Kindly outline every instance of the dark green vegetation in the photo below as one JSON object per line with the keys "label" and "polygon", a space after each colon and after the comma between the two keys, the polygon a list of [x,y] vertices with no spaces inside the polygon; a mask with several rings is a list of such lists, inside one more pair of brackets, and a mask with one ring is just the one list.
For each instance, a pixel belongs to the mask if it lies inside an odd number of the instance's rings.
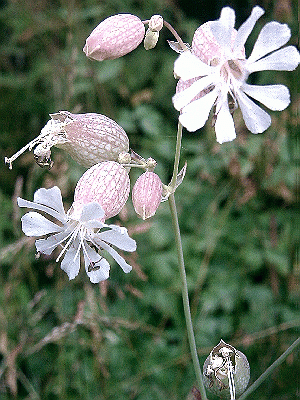
{"label": "dark green vegetation", "polygon": [[[21,212],[16,205],[17,195],[31,200],[35,189],[59,185],[67,208],[71,203],[75,185],[84,170],[61,151],[53,149],[54,167],[49,171],[36,166],[32,153],[27,153],[15,162],[11,171],[3,164],[0,170],[1,185],[0,194],[0,399],[134,399],[138,400],[185,399],[195,381],[186,337],[181,295],[181,287],[168,206],[164,202],[154,217],[145,223],[137,218],[130,201],[118,218],[137,242],[138,251],[127,258],[135,267],[127,276],[113,263],[109,280],[100,285],[91,284],[83,269],[75,280],[71,282],[55,261],[55,256],[35,258],[34,240],[24,236],[20,227]],[[221,338],[246,354],[250,363],[252,383],[299,335],[300,318],[299,209],[297,202],[297,169],[299,165],[299,88],[297,84],[299,72],[264,72],[251,77],[251,83],[284,83],[290,88],[292,104],[282,113],[272,112],[273,126],[260,136],[247,132],[238,110],[235,115],[238,140],[221,146],[216,143],[213,129],[209,126],[194,134],[184,131],[181,167],[186,159],[188,164],[186,179],[176,192],[196,339],[201,363]],[[163,30],[157,48],[147,53],[142,46],[122,59],[97,63],[87,59],[82,51],[85,39],[96,25],[107,16],[121,12],[137,14],[141,19],[149,19],[152,14],[160,14],[176,28],[186,42],[191,42],[193,31],[206,20],[218,18],[221,6],[229,4],[237,10],[238,26],[249,14],[253,5],[251,1],[212,2],[192,1],[177,3],[165,0],[99,0],[7,0],[0,3],[0,92],[1,160],[15,152],[38,134],[49,118],[48,114],[63,110],[74,112],[99,112],[115,119],[128,133],[131,147],[142,156],[155,158],[158,163],[156,170],[165,184],[171,177],[178,116],[170,101],[176,87],[172,71],[176,54],[166,45],[166,39],[174,40],[168,31]],[[293,400],[299,397],[299,353],[294,352],[250,398],[258,400]],[[247,44],[251,48],[262,25],[273,19],[288,23],[294,33],[290,44],[297,44],[297,5],[285,0],[259,2],[267,11],[257,25]],[[132,183],[138,177],[137,171],[132,171]]]}

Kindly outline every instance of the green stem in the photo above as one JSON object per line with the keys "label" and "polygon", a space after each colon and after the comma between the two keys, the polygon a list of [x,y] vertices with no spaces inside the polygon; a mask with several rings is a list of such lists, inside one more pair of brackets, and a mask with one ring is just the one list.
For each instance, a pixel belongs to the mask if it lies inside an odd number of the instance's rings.
{"label": "green stem", "polygon": [[182,294],[184,310],[185,317],[190,349],[196,377],[200,392],[203,400],[207,400],[206,394],[199,362],[198,357],[193,327],[190,310],[188,291],[185,268],[184,264],[184,260],[179,226],[174,193],[169,195],[169,204],[171,212],[172,220],[173,227],[175,235],[175,241],[177,252],[178,257],[178,261],[182,283]]}
{"label": "green stem", "polygon": [[[203,400],[207,400],[203,379],[198,357],[195,339],[191,315],[190,308],[186,276],[182,246],[178,217],[175,200],[174,192],[172,192],[168,198],[171,214],[173,229],[174,229],[175,241],[182,284],[182,294],[185,318],[188,337],[191,354],[195,373],[202,399]],[[181,123],[178,123],[178,127],[176,145],[173,174],[169,187],[174,190],[179,167],[181,145],[182,133],[182,127]]]}
{"label": "green stem", "polygon": [[175,189],[176,181],[179,167],[180,155],[181,146],[182,132],[182,125],[179,121],[178,123],[178,127],[176,144],[175,155],[173,171],[173,173],[171,181],[169,185],[172,189]]}
{"label": "green stem", "polygon": [[256,381],[239,397],[239,400],[243,400],[247,398],[250,394],[258,388],[263,381],[267,379],[274,370],[286,359],[288,355],[292,353],[299,344],[300,346],[300,336],[299,338],[295,340],[293,344],[272,364],[268,367]]}

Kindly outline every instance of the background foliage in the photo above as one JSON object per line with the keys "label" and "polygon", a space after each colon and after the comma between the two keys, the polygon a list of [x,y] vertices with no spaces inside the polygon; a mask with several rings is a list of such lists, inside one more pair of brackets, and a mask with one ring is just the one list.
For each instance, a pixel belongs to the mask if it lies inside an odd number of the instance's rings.
{"label": "background foliage", "polygon": [[[0,193],[0,399],[134,399],[138,400],[185,399],[195,381],[188,348],[182,306],[180,281],[167,202],[162,204],[155,217],[144,223],[135,216],[130,200],[119,217],[139,246],[137,252],[126,257],[135,269],[126,275],[114,264],[109,280],[99,285],[92,285],[83,271],[71,282],[55,262],[55,256],[35,258],[34,240],[24,236],[20,228],[21,212],[16,205],[16,196],[32,199],[35,189],[57,185],[62,189],[66,206],[71,204],[75,185],[84,170],[62,152],[54,150],[54,167],[50,171],[38,168],[29,152],[16,161],[11,171],[3,165],[0,171],[1,186]],[[273,126],[261,135],[252,135],[246,130],[238,111],[235,116],[238,140],[221,146],[216,143],[213,129],[209,126],[194,134],[184,131],[182,161],[188,163],[187,175],[176,196],[180,219],[196,339],[201,363],[221,338],[235,346],[246,354],[251,366],[252,382],[299,336],[300,316],[299,214],[297,170],[299,166],[299,98],[298,73],[263,72],[250,78],[256,83],[284,83],[291,89],[292,105],[281,113],[272,113]],[[62,110],[103,113],[116,120],[127,132],[133,149],[144,157],[154,157],[158,163],[156,171],[167,184],[171,175],[177,125],[177,113],[173,108],[171,100],[176,84],[171,70],[177,55],[169,49],[165,39],[173,40],[168,31],[163,31],[157,48],[147,53],[142,46],[122,59],[100,63],[89,61],[81,50],[89,33],[104,17],[121,12],[137,14],[142,20],[159,13],[177,29],[185,41],[190,42],[194,31],[201,23],[218,18],[221,6],[230,5],[236,9],[238,26],[247,18],[255,2],[243,1],[125,0],[7,0],[0,3],[0,91],[1,159],[11,155],[37,135],[49,118],[48,114]],[[256,400],[293,400],[299,397],[299,355],[295,351],[253,395]],[[272,19],[288,23],[293,33],[291,44],[297,45],[297,2],[261,0],[266,13],[258,23],[247,44],[251,48],[261,26]],[[135,170],[131,175],[133,183],[138,175]]]}

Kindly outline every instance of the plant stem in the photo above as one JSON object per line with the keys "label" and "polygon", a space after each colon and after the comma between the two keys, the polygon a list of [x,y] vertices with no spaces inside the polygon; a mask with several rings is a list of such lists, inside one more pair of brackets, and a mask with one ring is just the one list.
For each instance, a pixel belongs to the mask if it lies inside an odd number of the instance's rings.
{"label": "plant stem", "polygon": [[[174,191],[168,197],[171,214],[173,229],[174,229],[175,241],[182,284],[182,294],[185,318],[188,337],[191,354],[195,373],[202,399],[203,400],[207,400],[203,379],[198,357],[195,339],[190,309],[188,291],[184,261],[181,238],[177,212],[174,193]],[[179,166],[181,144],[182,132],[182,126],[179,121],[178,126],[176,145],[173,174],[173,175],[169,186],[174,190]]]}
{"label": "plant stem", "polygon": [[184,310],[185,317],[189,343],[195,373],[200,392],[203,400],[207,400],[205,389],[203,381],[202,374],[198,358],[197,350],[196,346],[194,333],[190,310],[188,291],[185,268],[184,264],[184,260],[179,226],[174,193],[169,196],[169,204],[171,212],[173,228],[174,228],[176,249],[177,249],[178,261],[182,283],[182,294]]}
{"label": "plant stem", "polygon": [[182,132],[182,125],[179,121],[178,123],[178,127],[176,143],[175,156],[174,162],[173,173],[171,181],[169,185],[171,188],[175,189],[176,181],[179,167],[180,155],[181,146]]}
{"label": "plant stem", "polygon": [[272,372],[286,359],[288,355],[292,353],[297,346],[300,345],[300,336],[299,338],[295,340],[293,344],[272,364],[268,367],[256,381],[239,397],[239,400],[243,400],[247,398],[250,394],[258,388],[263,381],[267,379]]}
{"label": "plant stem", "polygon": [[183,51],[187,50],[187,46],[184,43],[181,38],[173,27],[168,22],[164,20],[164,25],[167,29],[171,30],[170,31],[174,36],[177,40]]}

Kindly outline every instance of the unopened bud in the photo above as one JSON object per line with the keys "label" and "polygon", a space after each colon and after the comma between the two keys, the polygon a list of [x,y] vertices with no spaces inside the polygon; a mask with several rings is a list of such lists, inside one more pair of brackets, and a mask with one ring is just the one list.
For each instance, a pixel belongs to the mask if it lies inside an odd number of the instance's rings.
{"label": "unopened bud", "polygon": [[154,15],[150,18],[149,23],[149,29],[153,31],[159,32],[163,27],[163,23],[164,21],[162,16],[158,15]]}
{"label": "unopened bud", "polygon": [[135,211],[144,220],[154,215],[162,199],[162,183],[158,175],[153,172],[146,171],[138,178],[132,190],[132,199]]}
{"label": "unopened bud", "polygon": [[105,213],[104,219],[105,220],[118,214],[124,206],[128,198],[130,189],[130,182],[128,174],[124,167],[118,163],[113,161],[107,161],[95,165],[86,171],[79,180],[76,186],[74,196],[73,211],[75,214],[80,213],[83,206],[84,205],[91,202],[96,202],[100,204]]}
{"label": "unopened bud", "polygon": [[145,36],[144,43],[144,48],[147,50],[149,50],[155,47],[158,41],[159,37],[159,32],[155,31],[153,31],[150,29],[148,29]]}
{"label": "unopened bud", "polygon": [[136,16],[129,14],[118,14],[107,18],[97,26],[86,40],[86,43],[83,49],[87,57],[100,61],[117,58],[121,57],[135,49],[143,40],[145,33],[145,28],[143,22]]}
{"label": "unopened bud", "polygon": [[250,377],[250,369],[248,361],[244,354],[230,345],[221,340],[219,344],[213,348],[204,363],[203,370],[204,383],[207,389],[213,393],[223,398],[232,399],[241,395],[245,390],[248,384]]}
{"label": "unopened bud", "polygon": [[37,163],[41,166],[52,167],[51,154],[51,147],[54,146],[61,148],[68,152],[73,159],[83,166],[88,167],[107,160],[117,161],[119,153],[129,151],[129,140],[126,133],[121,126],[111,119],[103,115],[94,113],[80,114],[73,114],[67,111],[61,111],[50,115],[51,118],[42,130],[39,136],[32,141],[10,158],[5,158],[5,162],[12,166],[12,162],[25,151],[34,149],[34,156]]}

